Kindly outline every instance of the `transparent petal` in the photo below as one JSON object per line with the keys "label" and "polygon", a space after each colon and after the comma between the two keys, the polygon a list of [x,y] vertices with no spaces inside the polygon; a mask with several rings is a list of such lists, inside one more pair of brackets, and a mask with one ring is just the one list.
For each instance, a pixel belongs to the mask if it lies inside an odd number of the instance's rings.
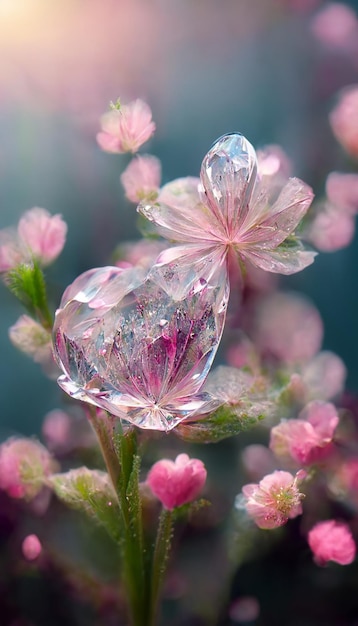
{"label": "transparent petal", "polygon": [[156,225],[157,232],[163,237],[177,242],[216,241],[222,239],[224,234],[221,224],[212,214],[207,207],[202,204],[198,190],[199,179],[189,177],[173,181],[162,188],[156,202],[152,204],[148,203],[141,203],[138,207],[138,212]]}
{"label": "transparent petal", "polygon": [[[57,312],[54,328],[54,349],[57,360],[65,375],[59,379],[60,386],[72,396],[98,406],[143,428],[169,430],[191,415],[206,412],[213,401],[209,393],[198,393],[205,380],[219,344],[224,325],[228,295],[227,276],[221,272],[212,275],[210,282],[199,276],[180,297],[173,297],[170,289],[158,284],[155,272],[144,277],[134,269],[109,272],[110,268],[106,268],[110,285],[104,280],[104,269],[94,270],[79,278],[66,292],[70,297]],[[95,292],[94,299],[84,300],[86,278],[90,282],[89,291]],[[115,300],[116,285],[119,291]]]}
{"label": "transparent petal", "polygon": [[250,210],[249,206],[253,189],[257,178],[257,162],[255,150],[243,135],[236,133],[225,135],[217,140],[204,158],[201,169],[201,181],[202,185],[201,194],[202,200],[209,208],[223,226],[230,237],[245,220]]}
{"label": "transparent petal", "polygon": [[240,251],[243,257],[249,261],[254,265],[266,271],[288,275],[295,273],[302,270],[313,263],[316,252],[305,250],[301,242],[297,240],[289,243],[285,242],[273,250],[266,250],[259,248],[252,247],[250,250]]}
{"label": "transparent petal", "polygon": [[259,217],[257,210],[253,210],[254,221],[249,224],[245,225],[246,232],[242,229],[238,237],[239,243],[252,244],[259,244],[263,248],[274,248],[280,244],[292,233],[306,213],[313,199],[313,193],[311,188],[299,179],[295,178],[291,178],[283,188],[278,198],[272,207],[267,207],[263,212],[261,204],[261,214]]}

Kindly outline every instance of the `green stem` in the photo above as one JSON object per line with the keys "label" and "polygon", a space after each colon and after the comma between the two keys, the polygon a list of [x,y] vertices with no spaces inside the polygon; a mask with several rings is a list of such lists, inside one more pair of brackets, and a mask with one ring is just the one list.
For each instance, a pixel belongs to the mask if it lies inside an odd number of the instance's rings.
{"label": "green stem", "polygon": [[148,622],[148,626],[155,626],[158,612],[158,606],[164,577],[169,556],[173,532],[173,511],[168,510],[163,508],[160,516],[155,547],[154,551],[152,567],[151,584],[150,613],[150,618]]}
{"label": "green stem", "polygon": [[119,484],[120,484],[121,469],[113,441],[113,426],[111,417],[106,415],[106,417],[98,417],[95,407],[87,404],[87,414],[90,422],[97,436],[106,467],[116,493],[118,493]]}

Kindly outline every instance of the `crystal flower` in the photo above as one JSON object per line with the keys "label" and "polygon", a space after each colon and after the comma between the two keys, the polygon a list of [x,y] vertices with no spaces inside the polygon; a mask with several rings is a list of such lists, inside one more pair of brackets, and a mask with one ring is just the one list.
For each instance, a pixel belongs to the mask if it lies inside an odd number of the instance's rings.
{"label": "crystal flower", "polygon": [[217,140],[203,160],[200,179],[187,177],[170,182],[161,189],[157,203],[140,203],[138,211],[154,224],[158,233],[164,237],[177,243],[184,244],[163,252],[158,259],[158,263],[187,262],[188,269],[205,256],[206,263],[211,262],[213,267],[217,261],[221,262],[234,252],[242,260],[269,272],[290,274],[301,270],[313,262],[315,252],[305,251],[299,240],[293,236],[293,232],[308,209],[313,197],[312,189],[297,178],[290,178],[278,192],[276,170],[272,176],[258,173],[257,160],[254,148],[241,134],[233,133],[224,136]]}
{"label": "crystal flower", "polygon": [[169,430],[188,417],[202,415],[216,408],[221,403],[208,393],[200,391],[211,365],[223,331],[228,295],[226,268],[210,274],[210,280],[203,273],[184,284],[179,270],[154,267],[149,273],[139,268],[126,268],[108,267],[91,270],[81,275],[66,290],[57,313],[54,328],[54,349],[57,360],[64,373],[59,379],[60,386],[73,397],[91,403],[142,428],[148,429]]}

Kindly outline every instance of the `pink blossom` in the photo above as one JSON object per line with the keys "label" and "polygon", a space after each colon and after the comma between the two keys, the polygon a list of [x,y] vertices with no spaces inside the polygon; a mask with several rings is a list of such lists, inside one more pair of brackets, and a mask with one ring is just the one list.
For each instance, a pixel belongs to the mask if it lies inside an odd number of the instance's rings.
{"label": "pink blossom", "polygon": [[354,236],[355,228],[355,223],[353,218],[349,213],[342,211],[334,205],[326,203],[314,218],[305,234],[305,239],[311,243],[319,250],[325,252],[332,252],[347,247],[351,242]]}
{"label": "pink blossom", "polygon": [[299,294],[291,293],[274,293],[259,301],[254,322],[254,336],[256,340],[256,346],[265,354],[272,355],[286,363],[294,363],[306,361],[314,356],[320,348],[323,336],[323,324],[319,312],[309,300]]}
{"label": "pink blossom", "polygon": [[18,232],[19,238],[23,246],[27,248],[33,256],[39,260],[41,264],[47,265],[54,261],[62,251],[65,243],[67,231],[67,225],[60,215],[52,215],[44,209],[36,207],[26,212],[20,220],[18,226]]}
{"label": "pink blossom", "polygon": [[319,461],[326,457],[332,450],[332,439],[339,420],[335,407],[331,404],[318,401],[312,401],[299,414],[298,419],[294,419],[283,421],[271,430],[270,443],[270,448],[279,459],[286,461],[293,461],[300,465],[309,465]]}
{"label": "pink blossom", "polygon": [[9,327],[9,336],[12,343],[20,350],[32,358],[36,363],[47,364],[52,358],[52,349],[51,334],[46,330],[37,322],[27,315],[22,315],[13,326]]}
{"label": "pink blossom", "polygon": [[32,561],[37,559],[41,553],[42,549],[41,543],[36,534],[32,534],[27,536],[24,540],[22,544],[22,551],[24,556],[28,561]]}
{"label": "pink blossom", "polygon": [[276,460],[271,450],[270,450],[265,446],[258,444],[252,444],[245,447],[241,455],[241,460],[245,471],[252,480],[258,480],[266,474],[274,471],[277,466]]}
{"label": "pink blossom", "polygon": [[24,250],[22,250],[19,244],[16,232],[9,229],[0,230],[0,273],[8,272],[10,270],[14,268],[18,265],[28,260],[28,258]]}
{"label": "pink blossom", "polygon": [[52,458],[49,452],[36,440],[11,438],[5,442],[0,446],[0,488],[7,492],[10,497],[17,498],[24,498],[27,500],[31,500],[37,496],[45,485],[46,478],[50,473],[56,469],[57,465]]}
{"label": "pink blossom", "polygon": [[343,90],[340,94],[338,102],[336,106],[330,114],[330,123],[333,131],[337,139],[345,149],[349,153],[354,157],[358,157],[358,85],[351,85]]}
{"label": "pink blossom", "polygon": [[358,22],[354,11],[349,6],[339,3],[333,2],[327,4],[316,14],[311,23],[311,29],[314,35],[319,41],[327,46],[332,48],[344,50],[348,52],[354,51],[356,41],[358,34]]}
{"label": "pink blossom", "polygon": [[352,215],[358,214],[358,174],[347,173],[331,172],[327,178],[326,183],[326,192],[329,202],[336,206],[338,208]]}
{"label": "pink blossom", "polygon": [[188,272],[192,272],[193,266],[206,258],[206,264],[214,266],[229,258],[230,253],[264,270],[276,273],[290,274],[299,271],[313,262],[315,253],[304,250],[302,245],[292,234],[307,211],[313,197],[312,190],[298,178],[292,178],[278,191],[275,176],[258,176],[256,154],[253,147],[242,135],[233,133],[220,138],[206,155],[202,163],[200,180],[195,178],[178,179],[162,187],[156,204],[142,203],[137,209],[154,224],[158,233],[165,238],[183,244],[162,253],[157,263],[170,264],[180,263],[187,266]]}
{"label": "pink blossom", "polygon": [[135,203],[145,200],[150,202],[156,199],[158,195],[161,177],[161,163],[155,156],[149,155],[137,155],[129,164],[120,177],[121,182],[124,188],[126,197],[131,201]]}
{"label": "pink blossom", "polygon": [[334,397],[343,391],[347,374],[347,370],[341,358],[332,352],[326,351],[322,351],[303,367],[301,374],[301,378],[305,391],[305,397],[309,399],[315,399],[328,400]]}
{"label": "pink blossom", "polygon": [[233,623],[242,623],[253,622],[258,619],[260,612],[260,606],[258,600],[254,597],[248,596],[244,596],[234,600],[229,608],[229,616]]}
{"label": "pink blossom", "polygon": [[207,474],[205,467],[202,461],[197,459],[190,459],[187,454],[179,454],[174,461],[167,459],[162,459],[153,465],[147,477],[147,482],[152,492],[162,503],[166,509],[171,510],[194,500],[202,489],[205,483]]}
{"label": "pink blossom", "polygon": [[97,141],[100,147],[105,151],[112,153],[137,152],[141,145],[148,141],[155,131],[155,125],[152,119],[152,113],[150,107],[143,101],[138,99],[128,104],[120,106],[102,116],[101,121],[102,132],[97,133]]}
{"label": "pink blossom", "polygon": [[356,547],[350,530],[347,524],[338,522],[335,520],[328,520],[318,523],[308,532],[308,543],[314,555],[314,559],[317,564],[323,566],[329,561],[333,561],[343,565],[351,564],[355,558],[356,552]]}
{"label": "pink blossom", "polygon": [[248,514],[255,522],[259,528],[266,529],[271,529],[284,525],[288,520],[302,514],[301,500],[303,496],[299,491],[297,484],[300,479],[304,476],[299,472],[295,477],[287,471],[276,470],[272,473],[267,475],[257,484],[250,484],[243,486],[242,491],[246,499],[245,507]]}

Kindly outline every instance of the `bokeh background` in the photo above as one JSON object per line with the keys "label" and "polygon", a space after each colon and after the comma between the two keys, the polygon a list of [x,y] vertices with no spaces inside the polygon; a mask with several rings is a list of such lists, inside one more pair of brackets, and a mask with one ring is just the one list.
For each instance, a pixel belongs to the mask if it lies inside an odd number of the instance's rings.
{"label": "bokeh background", "polygon": [[[325,3],[311,0],[134,0],[0,0],[0,228],[15,224],[24,211],[36,205],[63,215],[69,226],[68,242],[61,258],[49,272],[55,306],[64,287],[86,268],[106,264],[117,242],[138,237],[135,209],[125,202],[118,175],[128,161],[126,156],[113,156],[101,152],[95,141],[100,116],[119,95],[124,102],[141,96],[151,105],[158,130],[148,149],[162,159],[164,180],[198,173],[201,160],[215,138],[228,131],[239,130],[257,147],[279,142],[294,162],[294,172],[321,194],[326,176],[331,170],[354,171],[355,166],[339,146],[329,127],[328,115],[342,86],[358,81],[358,54],[320,41],[312,31],[312,19]],[[358,259],[357,240],[348,249],[332,254],[322,254],[311,268],[288,281],[289,288],[305,291],[319,308],[325,324],[325,347],[337,352],[349,366],[349,386],[358,390],[358,352],[356,267]],[[7,291],[1,287],[0,371],[1,389],[1,439],[14,432],[37,433],[44,413],[56,404],[58,393],[55,384],[44,379],[41,371],[11,346],[6,331],[22,312]]]}
{"label": "bokeh background", "polygon": [[[163,165],[163,182],[180,176],[197,175],[204,155],[218,135],[235,130],[242,132],[257,147],[273,143],[281,145],[294,163],[294,173],[312,185],[317,196],[323,193],[325,180],[330,171],[357,172],[358,163],[351,160],[334,138],[328,118],[342,86],[358,82],[358,46],[333,45],[317,37],[311,22],[327,3],[315,0],[101,0],[0,0],[0,229],[16,224],[23,211],[37,205],[53,213],[61,213],[69,226],[68,241],[61,257],[47,272],[54,308],[67,284],[86,269],[108,263],[113,250],[119,242],[139,238],[134,207],[125,201],[118,177],[129,159],[101,152],[95,141],[100,116],[119,95],[124,103],[140,96],[150,104],[158,130],[146,150],[158,155]],[[287,626],[290,613],[290,626],[327,626],[314,615],[328,594],[332,594],[325,617],[332,611],[334,603],[348,605],[343,589],[355,599],[356,577],[328,571],[320,576],[320,601],[303,584],[307,576],[304,542],[293,522],[291,536],[274,555],[262,559],[258,568],[241,569],[236,582],[243,593],[252,593],[252,577],[261,590],[261,601],[266,602],[266,626]],[[358,392],[358,291],[357,287],[358,235],[348,248],[331,254],[321,254],[306,271],[285,280],[285,287],[305,292],[320,310],[325,327],[324,347],[339,354],[348,367],[348,387]],[[62,402],[56,383],[46,378],[39,367],[9,344],[8,329],[23,311],[10,294],[0,284],[0,372],[1,390],[0,441],[13,434],[39,434],[44,415]],[[231,458],[226,449],[213,460],[229,476]],[[28,601],[41,603],[42,587],[36,598],[26,580]],[[305,615],[305,606],[310,606],[310,618],[295,621],[295,610]],[[302,549],[303,557],[293,573],[290,563]],[[188,546],[194,556],[200,539],[197,534]],[[80,609],[72,624],[86,623]],[[51,579],[45,602],[52,605]],[[358,11],[358,2],[347,0],[344,4]],[[312,564],[308,580],[315,580],[317,570]],[[209,537],[204,538],[207,556],[211,558]],[[343,624],[358,625],[357,617]],[[276,593],[274,603],[270,596],[273,585]],[[338,616],[334,626],[343,625]],[[70,623],[67,615],[60,623]],[[294,576],[300,583],[294,588]],[[60,608],[62,595],[57,598]]]}

